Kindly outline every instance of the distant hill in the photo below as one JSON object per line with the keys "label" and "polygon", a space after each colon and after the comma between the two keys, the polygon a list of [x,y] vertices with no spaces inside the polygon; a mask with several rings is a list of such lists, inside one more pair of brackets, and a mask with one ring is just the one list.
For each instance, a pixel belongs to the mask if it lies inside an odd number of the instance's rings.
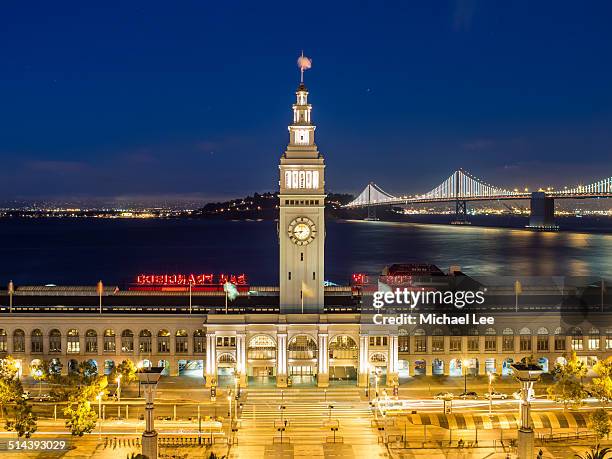
{"label": "distant hill", "polygon": [[[223,202],[219,202],[209,203],[200,209],[193,211],[191,215],[194,217],[207,218],[238,219],[274,219],[278,218],[278,206],[279,202],[278,193],[272,193],[268,192],[263,194],[255,193],[254,195]],[[355,198],[349,194],[341,194],[329,193],[326,199],[326,215],[335,218],[342,217],[345,212],[339,208]]]}

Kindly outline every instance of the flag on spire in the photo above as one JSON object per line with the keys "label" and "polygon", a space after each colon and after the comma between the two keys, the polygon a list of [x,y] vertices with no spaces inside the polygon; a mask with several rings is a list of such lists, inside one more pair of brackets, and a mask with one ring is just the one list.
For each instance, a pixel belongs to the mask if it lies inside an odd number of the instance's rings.
{"label": "flag on spire", "polygon": [[300,67],[301,75],[301,81],[303,84],[303,79],[304,71],[310,69],[312,66],[312,60],[304,55],[303,50],[302,53],[300,57],[298,58],[297,62],[299,69]]}

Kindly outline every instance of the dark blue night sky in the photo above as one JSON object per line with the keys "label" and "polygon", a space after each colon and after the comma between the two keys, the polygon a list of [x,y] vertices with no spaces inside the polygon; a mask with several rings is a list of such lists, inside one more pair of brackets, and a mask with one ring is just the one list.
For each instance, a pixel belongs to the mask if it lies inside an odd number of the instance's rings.
{"label": "dark blue night sky", "polygon": [[295,62],[302,48],[313,60],[313,68],[306,73],[319,147],[327,160],[327,187],[332,191],[358,191],[371,179],[392,193],[426,192],[460,166],[496,184],[507,186],[566,185],[612,176],[612,2],[519,1],[499,2],[470,0],[442,2],[326,2],[148,1],[115,2],[3,2],[0,27],[0,199],[39,197],[198,197],[208,199],[276,189],[278,160],[288,140],[287,127],[299,75]]}

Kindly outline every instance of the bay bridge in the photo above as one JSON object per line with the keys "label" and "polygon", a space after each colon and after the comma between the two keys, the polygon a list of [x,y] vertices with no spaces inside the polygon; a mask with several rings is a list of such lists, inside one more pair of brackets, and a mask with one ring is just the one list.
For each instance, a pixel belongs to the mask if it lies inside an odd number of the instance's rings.
{"label": "bay bridge", "polygon": [[554,218],[554,199],[579,199],[608,198],[612,197],[612,177],[606,178],[590,184],[563,188],[554,190],[550,188],[533,191],[515,189],[511,190],[492,185],[472,175],[463,169],[459,169],[451,174],[447,179],[426,193],[407,196],[395,196],[385,191],[375,183],[370,182],[354,200],[344,206],[346,208],[367,208],[369,217],[373,217],[375,208],[381,206],[398,206],[414,204],[455,203],[455,219],[452,223],[461,224],[467,223],[467,202],[519,200],[530,200],[531,205],[529,227],[537,229],[556,229]]}

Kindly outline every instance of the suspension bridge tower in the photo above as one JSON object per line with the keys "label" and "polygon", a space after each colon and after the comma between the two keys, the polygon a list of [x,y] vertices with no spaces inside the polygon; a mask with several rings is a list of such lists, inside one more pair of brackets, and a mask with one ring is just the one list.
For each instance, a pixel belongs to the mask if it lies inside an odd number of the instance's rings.
{"label": "suspension bridge tower", "polygon": [[280,313],[317,313],[323,311],[324,301],[324,246],[325,232],[324,209],[325,202],[324,177],[324,161],[316,146],[314,136],[316,126],[312,124],[311,113],[312,107],[308,102],[309,93],[303,81],[303,71],[310,67],[310,60],[302,56],[298,62],[302,71],[301,81],[296,91],[296,102],[293,106],[293,122],[289,127],[289,143],[280,160],[280,211],[278,232],[280,248]]}

